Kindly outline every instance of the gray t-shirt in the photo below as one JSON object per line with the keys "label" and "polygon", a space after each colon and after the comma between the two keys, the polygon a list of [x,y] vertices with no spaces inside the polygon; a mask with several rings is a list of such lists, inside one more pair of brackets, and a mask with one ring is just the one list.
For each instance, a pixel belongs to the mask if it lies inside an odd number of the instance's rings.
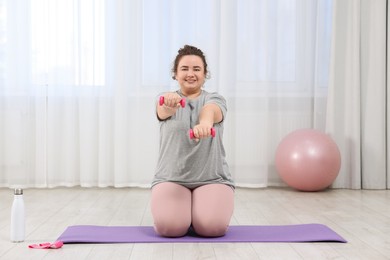
{"label": "gray t-shirt", "polygon": [[[186,106],[178,108],[175,114],[169,118],[160,122],[160,145],[159,156],[155,174],[152,186],[159,183],[168,181],[180,184],[191,189],[198,187],[205,184],[220,183],[229,185],[234,188],[234,183],[231,176],[228,165],[225,159],[225,152],[222,140],[223,138],[223,121],[213,125],[216,133],[214,138],[211,137],[202,139],[198,142],[189,138],[189,130],[199,123],[199,114],[203,106],[208,103],[213,103],[219,106],[225,119],[227,109],[225,99],[220,95],[216,93],[209,93],[203,90],[200,96],[195,99],[186,99]],[[181,95],[180,91],[176,92]]]}

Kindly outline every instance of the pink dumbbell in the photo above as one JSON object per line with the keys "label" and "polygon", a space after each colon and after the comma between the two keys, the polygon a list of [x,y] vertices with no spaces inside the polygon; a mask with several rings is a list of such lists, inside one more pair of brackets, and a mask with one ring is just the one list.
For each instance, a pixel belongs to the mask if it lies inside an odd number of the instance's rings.
{"label": "pink dumbbell", "polygon": [[[189,135],[190,139],[194,139],[195,138],[194,133],[192,129],[189,130]],[[215,129],[213,128],[211,128],[211,133],[212,137],[215,137],[216,133]]]}
{"label": "pink dumbbell", "polygon": [[[186,104],[186,102],[185,98],[183,98],[180,100],[180,104],[182,108],[183,107],[184,108]],[[159,103],[161,107],[164,103],[164,96],[160,96]]]}

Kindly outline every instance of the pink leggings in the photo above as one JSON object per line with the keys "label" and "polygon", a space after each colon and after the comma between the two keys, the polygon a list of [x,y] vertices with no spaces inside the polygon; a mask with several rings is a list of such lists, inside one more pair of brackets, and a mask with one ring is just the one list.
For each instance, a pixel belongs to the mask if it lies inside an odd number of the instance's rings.
{"label": "pink leggings", "polygon": [[151,209],[154,220],[154,226],[155,230],[159,235],[169,237],[177,237],[184,236],[188,231],[191,224],[195,232],[199,235],[209,237],[223,236],[226,232],[233,212],[234,204],[234,191],[230,186],[222,184],[208,184],[192,190],[178,184],[170,182],[165,182],[156,185],[152,188]]}

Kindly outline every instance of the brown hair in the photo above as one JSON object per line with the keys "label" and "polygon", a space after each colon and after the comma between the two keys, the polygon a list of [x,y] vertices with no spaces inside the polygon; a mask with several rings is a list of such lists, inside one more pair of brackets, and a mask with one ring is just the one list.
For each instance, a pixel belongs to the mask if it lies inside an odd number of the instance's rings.
{"label": "brown hair", "polygon": [[172,73],[172,78],[175,79],[175,76],[177,72],[177,68],[180,61],[183,56],[189,55],[193,55],[197,56],[201,58],[203,62],[204,68],[205,77],[208,78],[209,78],[209,71],[208,73],[206,58],[204,54],[201,50],[196,47],[188,45],[185,45],[184,47],[178,50],[178,53],[174,61],[174,63],[171,71]]}

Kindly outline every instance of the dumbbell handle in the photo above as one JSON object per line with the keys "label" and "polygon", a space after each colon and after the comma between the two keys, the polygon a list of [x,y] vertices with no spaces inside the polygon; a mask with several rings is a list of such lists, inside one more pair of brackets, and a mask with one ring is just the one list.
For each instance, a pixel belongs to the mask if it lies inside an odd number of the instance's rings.
{"label": "dumbbell handle", "polygon": [[[186,100],[187,99],[183,98],[180,100],[180,104],[182,108],[183,107],[184,108],[186,104]],[[160,96],[159,100],[159,104],[161,107],[164,103],[164,96]]]}
{"label": "dumbbell handle", "polygon": [[[194,139],[195,138],[194,133],[192,129],[189,130],[189,135],[190,139]],[[216,133],[215,129],[213,128],[211,128],[211,133],[212,137],[215,137]]]}

